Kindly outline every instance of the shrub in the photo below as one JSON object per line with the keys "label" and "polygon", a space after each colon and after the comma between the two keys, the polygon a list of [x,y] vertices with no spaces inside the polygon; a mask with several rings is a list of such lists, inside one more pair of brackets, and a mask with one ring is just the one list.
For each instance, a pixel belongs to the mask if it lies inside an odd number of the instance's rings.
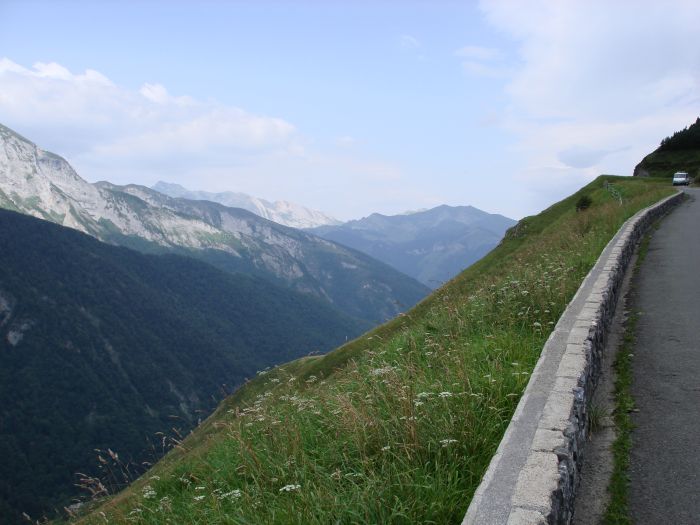
{"label": "shrub", "polygon": [[586,195],[582,195],[578,200],[576,203],[576,208],[577,212],[579,212],[587,209],[591,206],[592,202],[592,198],[590,196]]}

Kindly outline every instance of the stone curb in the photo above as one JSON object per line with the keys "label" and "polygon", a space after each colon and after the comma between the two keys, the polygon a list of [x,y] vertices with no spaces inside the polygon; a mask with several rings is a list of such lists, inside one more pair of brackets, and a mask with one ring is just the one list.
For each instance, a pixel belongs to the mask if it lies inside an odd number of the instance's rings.
{"label": "stone curb", "polygon": [[562,315],[543,348],[542,353],[502,440],[474,496],[463,521],[463,525],[512,525],[569,524],[572,518],[575,494],[578,484],[584,444],[589,431],[587,413],[601,368],[601,358],[621,283],[637,243],[651,223],[681,201],[684,194],[680,192],[642,210],[626,221],[604,250]]}

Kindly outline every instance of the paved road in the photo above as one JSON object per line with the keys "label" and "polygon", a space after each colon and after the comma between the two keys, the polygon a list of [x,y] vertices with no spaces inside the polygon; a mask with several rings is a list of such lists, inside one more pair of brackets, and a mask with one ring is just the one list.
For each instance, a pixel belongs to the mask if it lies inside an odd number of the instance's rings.
{"label": "paved road", "polygon": [[632,393],[639,411],[632,416],[636,427],[632,434],[630,509],[634,525],[700,525],[700,189],[690,189],[688,199],[663,220],[651,240],[648,253],[635,282],[632,310],[642,312],[637,325],[637,343],[634,351]]}

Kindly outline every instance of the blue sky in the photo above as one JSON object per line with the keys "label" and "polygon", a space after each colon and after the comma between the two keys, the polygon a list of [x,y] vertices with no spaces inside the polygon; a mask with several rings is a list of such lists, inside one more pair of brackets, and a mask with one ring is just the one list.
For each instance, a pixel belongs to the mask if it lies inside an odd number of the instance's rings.
{"label": "blue sky", "polygon": [[0,122],[68,159],[85,179],[150,185],[162,179],[194,189],[241,191],[272,200],[285,199],[313,207],[342,219],[357,218],[376,211],[389,214],[443,204],[469,204],[516,218],[537,212],[602,173],[630,174],[635,164],[667,134],[694,121],[700,112],[700,46],[695,45],[700,14],[697,2],[676,1],[672,10],[655,2],[540,1],[424,2],[375,1],[343,2],[26,1],[0,0]]}

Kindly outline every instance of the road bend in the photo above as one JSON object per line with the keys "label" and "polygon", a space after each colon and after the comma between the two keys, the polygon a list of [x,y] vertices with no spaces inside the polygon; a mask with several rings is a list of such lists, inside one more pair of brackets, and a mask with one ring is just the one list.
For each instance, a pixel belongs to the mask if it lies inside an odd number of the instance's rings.
{"label": "road bend", "polygon": [[700,189],[687,189],[688,198],[661,221],[657,230],[653,232],[646,257],[633,284],[632,311],[639,312],[634,351],[632,392],[638,411],[632,414],[633,424],[630,475],[630,512],[634,525],[700,525]]}

